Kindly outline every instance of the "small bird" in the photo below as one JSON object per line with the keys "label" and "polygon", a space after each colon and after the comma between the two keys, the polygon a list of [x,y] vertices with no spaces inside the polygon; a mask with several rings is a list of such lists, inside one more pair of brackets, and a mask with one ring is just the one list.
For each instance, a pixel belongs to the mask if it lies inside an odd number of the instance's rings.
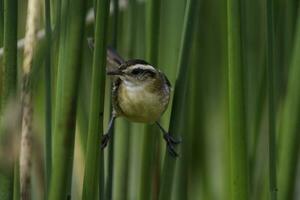
{"label": "small bird", "polygon": [[171,85],[164,73],[150,65],[150,64],[143,60],[138,59],[134,59],[126,61],[113,49],[109,48],[107,51],[107,62],[108,60],[107,75],[112,77],[113,84],[112,89],[112,105],[113,107],[112,116],[109,123],[107,132],[103,135],[101,143],[101,148],[104,149],[111,138],[111,129],[117,117],[124,117],[130,121],[134,122],[156,124],[162,132],[167,145],[167,149],[171,156],[176,157],[179,155],[175,150],[174,146],[180,143],[180,141],[176,139],[163,128],[158,121],[161,116],[167,108],[170,99]]}

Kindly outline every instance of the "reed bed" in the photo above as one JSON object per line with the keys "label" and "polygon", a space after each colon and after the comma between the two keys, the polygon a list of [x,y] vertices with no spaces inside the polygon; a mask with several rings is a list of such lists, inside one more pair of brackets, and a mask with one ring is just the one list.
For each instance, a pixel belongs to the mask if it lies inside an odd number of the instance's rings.
{"label": "reed bed", "polygon": [[[290,0],[285,1],[263,0],[244,1],[238,0],[94,0],[35,0],[40,6],[34,7],[42,18],[26,26],[30,16],[27,7],[31,1],[0,0],[0,188],[0,199],[74,199],[137,200],[141,199],[180,200],[188,199],[223,200],[257,199],[262,200],[299,200],[300,168],[299,161],[300,79],[300,5],[298,1]],[[180,156],[174,158],[168,152],[162,135],[154,124],[133,123],[123,118],[117,118],[110,143],[103,151],[100,147],[101,138],[107,129],[112,110],[111,105],[111,81],[106,74],[106,47],[114,47],[125,60],[136,58],[144,60],[165,73],[172,85],[171,100],[167,110],[161,117],[160,123],[170,134],[182,142],[175,147]],[[30,152],[21,147],[22,117],[30,133]],[[23,53],[30,43],[32,48],[30,56],[29,71],[23,68],[28,55]],[[29,168],[20,167],[19,155],[25,155]],[[34,30],[32,39],[29,43],[23,40],[28,29]],[[94,48],[90,50],[87,39],[94,38]],[[25,173],[27,182],[22,181]]]}

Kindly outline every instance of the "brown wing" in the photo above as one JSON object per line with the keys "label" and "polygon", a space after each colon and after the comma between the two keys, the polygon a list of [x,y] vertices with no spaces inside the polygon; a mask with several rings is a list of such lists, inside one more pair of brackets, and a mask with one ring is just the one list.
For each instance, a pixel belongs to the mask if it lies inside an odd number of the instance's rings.
{"label": "brown wing", "polygon": [[169,87],[170,89],[172,87],[170,82],[167,77],[164,73],[162,73],[166,83]]}
{"label": "brown wing", "polygon": [[122,79],[118,78],[114,80],[112,90],[112,98],[113,110],[113,114],[116,116],[118,116],[122,114],[122,110],[121,109],[119,106],[118,98],[118,94],[121,82],[121,80]]}

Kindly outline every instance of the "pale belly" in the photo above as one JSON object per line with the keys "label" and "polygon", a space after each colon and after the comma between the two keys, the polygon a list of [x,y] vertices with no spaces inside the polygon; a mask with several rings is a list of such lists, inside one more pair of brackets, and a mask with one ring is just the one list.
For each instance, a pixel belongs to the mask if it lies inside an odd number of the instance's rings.
{"label": "pale belly", "polygon": [[161,96],[155,93],[151,93],[143,90],[138,91],[132,90],[133,91],[124,90],[124,89],[119,92],[123,93],[121,94],[122,98],[118,98],[119,106],[123,112],[122,115],[130,120],[130,121],[146,123],[152,123],[158,120],[167,107],[169,99],[169,95],[165,95]]}

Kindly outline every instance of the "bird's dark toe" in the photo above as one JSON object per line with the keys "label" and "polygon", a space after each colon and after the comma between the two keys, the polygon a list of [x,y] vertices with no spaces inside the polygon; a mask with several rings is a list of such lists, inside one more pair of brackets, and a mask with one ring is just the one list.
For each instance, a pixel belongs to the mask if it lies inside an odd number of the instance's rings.
{"label": "bird's dark toe", "polygon": [[170,155],[174,158],[178,157],[179,155],[175,150],[173,145],[169,143],[167,143],[167,149]]}
{"label": "bird's dark toe", "polygon": [[101,149],[103,150],[108,144],[111,137],[110,134],[106,134],[102,136],[101,143]]}
{"label": "bird's dark toe", "polygon": [[176,139],[171,135],[169,133],[165,133],[164,136],[164,140],[165,140],[167,145],[167,149],[170,155],[175,158],[179,156],[175,149],[174,145],[178,145],[181,141]]}
{"label": "bird's dark toe", "polygon": [[177,145],[181,143],[181,140],[175,139],[171,134],[167,133],[165,135],[164,133],[164,138],[168,144],[169,143],[170,143],[174,145]]}

